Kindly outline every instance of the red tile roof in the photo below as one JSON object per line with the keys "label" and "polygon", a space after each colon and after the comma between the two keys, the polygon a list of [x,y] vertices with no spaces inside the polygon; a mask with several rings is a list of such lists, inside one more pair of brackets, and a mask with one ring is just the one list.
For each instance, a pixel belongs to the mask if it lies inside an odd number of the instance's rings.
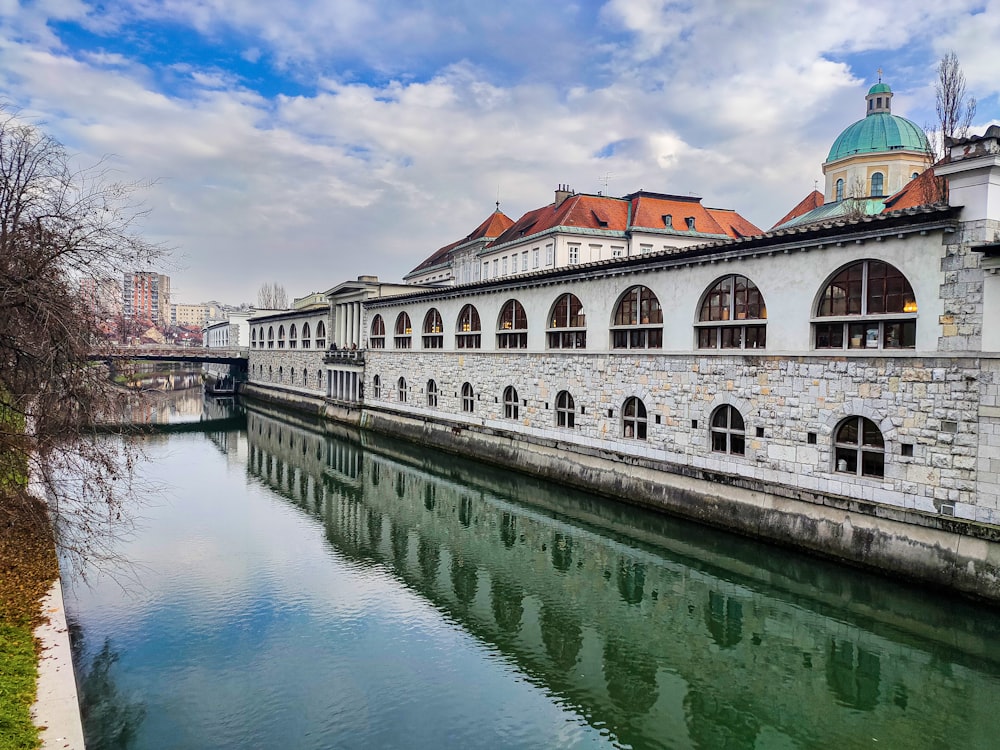
{"label": "red tile roof", "polygon": [[499,236],[509,227],[513,224],[512,220],[498,209],[494,212],[468,235],[439,249],[413,269],[408,275],[412,275],[423,269],[435,266],[444,262],[454,249],[469,242],[480,239],[491,239]]}
{"label": "red tile roof", "polygon": [[756,226],[732,209],[724,209],[708,208],[707,210],[728,235],[734,238],[747,237],[763,234],[763,230]]}
{"label": "red tile roof", "polygon": [[793,219],[805,214],[814,209],[824,205],[824,195],[815,189],[801,201],[787,214],[773,225],[772,229],[776,228]]}
{"label": "red tile roof", "polygon": [[936,176],[933,165],[910,181],[899,191],[885,200],[885,206],[884,213],[947,201],[947,182],[943,178]]}

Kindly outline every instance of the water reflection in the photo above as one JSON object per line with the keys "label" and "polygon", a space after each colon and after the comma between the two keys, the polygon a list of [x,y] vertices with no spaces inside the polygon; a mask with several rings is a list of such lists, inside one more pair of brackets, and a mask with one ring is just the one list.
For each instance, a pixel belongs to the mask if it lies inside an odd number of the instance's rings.
{"label": "water reflection", "polygon": [[310,513],[322,515],[327,539],[339,552],[361,563],[383,565],[403,583],[510,661],[557,700],[621,742],[636,747],[870,746],[873,737],[897,746],[989,747],[998,726],[990,698],[1000,686],[1000,631],[990,614],[961,602],[940,600],[883,580],[595,498],[419,450],[386,439],[327,426],[336,435],[323,435],[304,424],[250,409],[248,473]]}

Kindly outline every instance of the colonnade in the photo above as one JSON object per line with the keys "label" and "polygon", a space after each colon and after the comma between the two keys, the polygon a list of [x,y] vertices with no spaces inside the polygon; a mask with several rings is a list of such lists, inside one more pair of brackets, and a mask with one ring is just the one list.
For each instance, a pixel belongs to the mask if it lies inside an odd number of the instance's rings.
{"label": "colonnade", "polygon": [[354,402],[360,402],[362,398],[363,382],[363,370],[357,369],[346,370],[338,369],[327,369],[327,390],[326,397],[334,400]]}
{"label": "colonnade", "polygon": [[335,342],[340,349],[363,348],[362,324],[363,320],[362,301],[335,303],[334,308]]}

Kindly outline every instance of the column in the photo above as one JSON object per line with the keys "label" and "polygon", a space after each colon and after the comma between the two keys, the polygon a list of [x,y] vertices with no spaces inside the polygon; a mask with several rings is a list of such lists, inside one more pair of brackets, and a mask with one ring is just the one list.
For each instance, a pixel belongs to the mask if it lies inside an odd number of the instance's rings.
{"label": "column", "polygon": [[354,341],[358,346],[359,350],[361,348],[363,339],[361,334],[362,320],[362,311],[360,302],[354,302],[355,312],[355,336]]}

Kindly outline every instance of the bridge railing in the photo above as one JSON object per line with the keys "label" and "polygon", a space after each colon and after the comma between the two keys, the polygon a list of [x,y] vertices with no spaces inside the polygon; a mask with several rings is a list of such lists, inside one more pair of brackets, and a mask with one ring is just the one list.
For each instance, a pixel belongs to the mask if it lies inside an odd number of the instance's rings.
{"label": "bridge railing", "polygon": [[363,365],[365,360],[365,350],[350,350],[344,349],[334,350],[330,349],[325,352],[324,357],[324,363],[331,364],[354,364]]}
{"label": "bridge railing", "polygon": [[199,360],[206,361],[221,360],[244,359],[248,358],[248,350],[236,348],[185,347],[154,345],[145,345],[141,346],[123,346],[111,347],[93,354],[94,359],[151,359],[174,360]]}

